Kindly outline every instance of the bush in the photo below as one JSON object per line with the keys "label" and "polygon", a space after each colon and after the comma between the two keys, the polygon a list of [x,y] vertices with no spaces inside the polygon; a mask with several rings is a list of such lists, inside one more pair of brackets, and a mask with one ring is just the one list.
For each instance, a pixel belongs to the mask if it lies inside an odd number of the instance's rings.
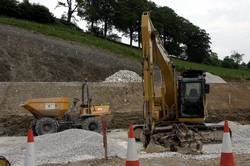
{"label": "bush", "polygon": [[0,15],[4,15],[14,17],[18,16],[17,15],[17,1],[15,0],[0,0]]}
{"label": "bush", "polygon": [[234,60],[228,56],[227,56],[223,59],[222,63],[222,67],[231,68],[238,68],[238,64],[234,62]]}
{"label": "bush", "polygon": [[51,13],[50,14],[49,9],[44,6],[39,5],[35,4],[31,4],[27,2],[23,2],[25,3],[21,3],[18,5],[19,17],[20,18],[29,20],[42,23],[51,23],[55,22],[55,20]]}
{"label": "bush", "polygon": [[0,0],[0,15],[2,15],[19,18],[37,22],[44,23],[51,23],[55,22],[55,20],[53,16],[50,12],[49,9],[44,6],[36,4],[30,4],[28,1],[21,3],[18,4],[16,0]]}

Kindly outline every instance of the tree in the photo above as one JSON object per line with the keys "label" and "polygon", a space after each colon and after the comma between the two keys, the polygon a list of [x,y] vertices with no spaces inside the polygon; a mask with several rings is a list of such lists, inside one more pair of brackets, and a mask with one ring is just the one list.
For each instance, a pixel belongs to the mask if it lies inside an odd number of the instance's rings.
{"label": "tree", "polygon": [[241,54],[236,51],[233,51],[233,52],[230,57],[230,58],[234,60],[235,63],[239,65],[241,62],[243,58],[244,54]]}
{"label": "tree", "polygon": [[182,46],[181,47],[180,36],[180,31],[181,31],[178,17],[176,13],[171,8],[167,7],[158,7],[160,8],[156,8],[152,13],[152,20],[155,27],[159,33],[162,39],[164,46],[169,53],[169,54],[177,56],[180,56],[184,50]]}
{"label": "tree", "polygon": [[82,6],[78,8],[78,16],[79,16],[86,20],[90,26],[89,30],[92,32],[94,32],[95,29],[98,29],[98,25],[94,25],[98,23],[98,20],[100,20],[99,5],[100,7],[100,0],[85,0],[85,1]]}
{"label": "tree", "polygon": [[15,0],[0,0],[0,15],[4,15],[13,17],[17,17],[17,1]]}
{"label": "tree", "polygon": [[210,47],[210,39],[209,34],[207,34],[205,30],[201,29],[190,22],[184,18],[177,15],[173,9],[166,7],[159,7],[152,12],[152,20],[162,39],[164,43],[164,46],[169,53],[178,56],[183,56],[183,52],[187,55],[187,59],[190,61],[199,62],[203,62],[205,58],[207,58],[211,52]]}
{"label": "tree", "polygon": [[203,62],[205,64],[213,65],[218,66],[220,66],[222,62],[218,57],[218,54],[214,52],[212,52],[209,54],[210,55],[206,57]]}
{"label": "tree", "polygon": [[58,7],[63,7],[67,8],[67,17],[66,19],[67,23],[71,23],[72,18],[74,13],[76,12],[78,8],[82,6],[84,2],[84,0],[66,0],[66,3],[65,1],[64,3],[65,0],[59,0],[57,6]]}
{"label": "tree", "polygon": [[139,32],[140,26],[141,14],[142,14],[144,10],[146,10],[148,6],[147,4],[147,0],[132,0],[134,1],[128,0],[117,0],[117,2],[115,5],[115,14],[113,20],[113,22],[116,28],[124,33],[124,34],[129,36],[130,40],[130,46],[132,46],[132,42],[136,39],[135,34],[135,32]]}
{"label": "tree", "polygon": [[244,62],[243,61],[240,65],[240,68],[247,68],[247,64]]}
{"label": "tree", "polygon": [[238,66],[234,61],[233,59],[228,56],[227,56],[223,59],[222,64],[222,66],[228,68],[237,68]]}
{"label": "tree", "polygon": [[111,29],[113,21],[114,14],[114,10],[115,2],[114,0],[100,0],[100,4],[99,7],[97,11],[99,14],[101,22],[105,23],[104,24],[104,28],[103,32],[105,39],[107,36],[107,32],[110,28]]}
{"label": "tree", "polygon": [[247,68],[250,69],[250,60],[247,64]]}
{"label": "tree", "polygon": [[180,39],[187,47],[186,54],[187,52],[188,60],[191,61],[200,63],[211,53],[210,46],[210,39],[209,35],[205,30],[201,29],[197,26],[194,25],[187,20],[183,18],[181,18],[181,30]]}

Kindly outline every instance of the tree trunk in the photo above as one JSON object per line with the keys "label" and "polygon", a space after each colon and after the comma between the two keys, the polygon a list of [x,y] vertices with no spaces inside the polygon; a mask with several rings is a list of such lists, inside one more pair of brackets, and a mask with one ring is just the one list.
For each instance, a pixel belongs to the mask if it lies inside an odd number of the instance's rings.
{"label": "tree trunk", "polygon": [[129,34],[130,38],[130,45],[132,48],[133,36],[133,30],[130,29],[130,36]]}
{"label": "tree trunk", "polygon": [[94,26],[94,21],[92,19],[91,24],[91,32],[93,32]]}
{"label": "tree trunk", "polygon": [[141,41],[141,34],[139,30],[138,32],[138,46],[140,49]]}
{"label": "tree trunk", "polygon": [[107,19],[105,19],[104,24],[104,36],[106,39],[107,35],[108,27],[108,23]]}
{"label": "tree trunk", "polygon": [[72,11],[72,7],[70,2],[68,5],[67,21],[67,23],[71,23],[72,13],[73,15]]}
{"label": "tree trunk", "polygon": [[165,49],[167,47],[166,42],[166,36],[167,35],[163,34],[163,42]]}
{"label": "tree trunk", "polygon": [[71,23],[72,13],[68,13],[67,19],[67,23]]}

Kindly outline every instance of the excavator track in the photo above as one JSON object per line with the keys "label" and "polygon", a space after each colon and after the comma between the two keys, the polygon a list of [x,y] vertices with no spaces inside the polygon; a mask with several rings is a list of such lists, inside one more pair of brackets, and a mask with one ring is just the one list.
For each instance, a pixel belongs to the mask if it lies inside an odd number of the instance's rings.
{"label": "excavator track", "polygon": [[[144,136],[140,136],[140,139],[144,144],[147,152],[151,152],[149,153],[155,152],[170,151],[183,153],[188,154],[201,154],[202,150],[203,144],[217,144],[222,142],[223,134],[223,126],[219,125],[205,125],[207,124],[201,125],[195,125],[189,124],[189,125],[181,123],[179,124],[173,124],[168,126],[160,127],[155,128],[154,133],[149,136],[147,136],[149,140],[148,139],[148,143],[145,143],[146,139],[144,134]],[[139,128],[138,124],[135,128]]]}

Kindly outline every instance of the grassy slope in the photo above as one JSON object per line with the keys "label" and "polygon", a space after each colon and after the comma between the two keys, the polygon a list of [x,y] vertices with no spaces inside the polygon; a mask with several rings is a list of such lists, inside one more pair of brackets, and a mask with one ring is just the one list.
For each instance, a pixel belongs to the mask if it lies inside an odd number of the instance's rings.
{"label": "grassy slope", "polygon": [[[100,38],[74,30],[66,26],[59,24],[53,24],[49,25],[36,23],[17,19],[0,16],[0,23],[12,25],[19,27],[42,33],[43,34],[56,37],[61,38],[65,40],[73,41],[86,44],[93,45],[99,48],[105,49],[117,54],[120,54],[131,57],[135,59],[140,59],[140,50],[132,48],[122,45],[108,41],[104,39]],[[207,71],[221,76],[225,78],[232,79],[250,79],[250,70],[244,70],[228,69],[220,67],[216,67],[207,65],[194,63],[178,60],[174,60],[177,70],[192,69],[199,69]]]}

